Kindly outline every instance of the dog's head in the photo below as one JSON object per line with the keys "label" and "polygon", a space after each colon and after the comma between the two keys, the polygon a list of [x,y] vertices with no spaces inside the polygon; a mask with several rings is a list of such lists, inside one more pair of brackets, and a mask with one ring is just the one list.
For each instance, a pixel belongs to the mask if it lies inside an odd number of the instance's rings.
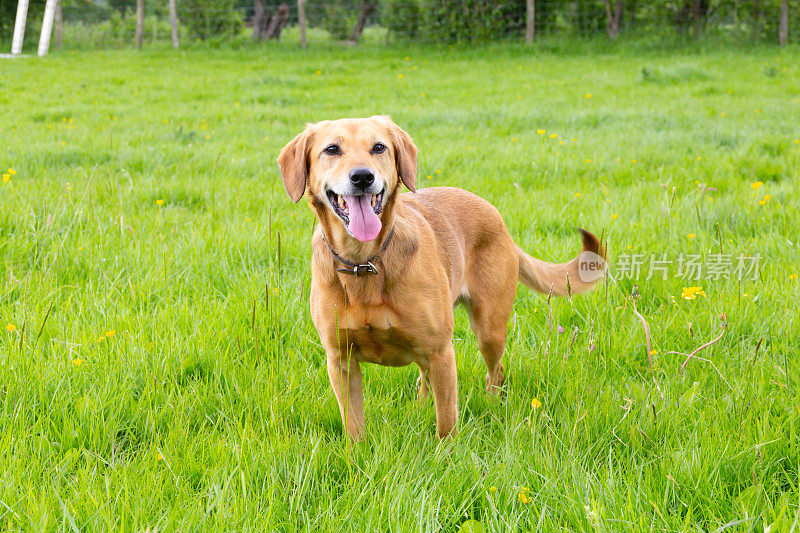
{"label": "dog's head", "polygon": [[307,125],[305,129],[284,147],[277,159],[286,191],[295,203],[302,198],[306,190],[321,222],[332,224],[338,219],[346,232],[362,242],[374,240],[379,234],[389,209],[394,201],[401,182],[415,192],[417,167],[417,150],[411,138],[387,116],[374,116],[369,118],[326,121]]}

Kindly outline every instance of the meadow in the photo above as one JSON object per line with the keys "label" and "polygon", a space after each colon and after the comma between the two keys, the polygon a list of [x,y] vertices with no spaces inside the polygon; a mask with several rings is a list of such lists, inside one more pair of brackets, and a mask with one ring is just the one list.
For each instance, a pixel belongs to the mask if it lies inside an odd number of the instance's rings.
{"label": "meadow", "polygon": [[[0,490],[0,527],[7,530],[544,531],[556,530],[787,531],[797,523],[800,475],[798,376],[800,349],[797,180],[800,167],[800,66],[797,48],[572,51],[497,45],[473,49],[314,46],[307,50],[277,45],[231,49],[80,51],[0,63]],[[420,186],[454,185],[474,192],[497,205],[518,245],[539,258],[560,263],[580,250],[579,226],[607,238],[613,276],[590,294],[558,299],[519,290],[504,362],[508,379],[500,400],[484,393],[484,367],[463,309],[456,312],[460,429],[453,441],[437,442],[433,405],[416,403],[416,368],[364,367],[368,441],[354,445],[345,438],[308,308],[310,240],[315,218],[304,203],[293,205],[283,190],[275,161],[280,148],[311,120],[390,113],[419,146]],[[650,256],[670,264],[665,275],[648,276]],[[687,274],[684,258],[695,257],[703,269],[696,279]],[[737,270],[740,257],[756,259],[756,269]],[[711,266],[727,255],[732,263],[715,274]],[[624,267],[642,256],[640,276]],[[685,364],[687,354],[718,338]]]}

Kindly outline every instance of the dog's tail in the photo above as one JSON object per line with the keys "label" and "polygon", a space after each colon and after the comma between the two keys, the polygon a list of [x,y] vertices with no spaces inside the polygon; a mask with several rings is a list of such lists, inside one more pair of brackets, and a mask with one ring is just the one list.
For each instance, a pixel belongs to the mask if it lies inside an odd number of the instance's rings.
{"label": "dog's tail", "polygon": [[532,257],[517,247],[519,262],[519,281],[531,289],[545,294],[550,293],[560,296],[585,292],[591,289],[599,279],[603,278],[605,271],[605,248],[595,235],[583,229],[579,229],[583,238],[583,251],[575,258],[569,262],[558,264],[549,263]]}

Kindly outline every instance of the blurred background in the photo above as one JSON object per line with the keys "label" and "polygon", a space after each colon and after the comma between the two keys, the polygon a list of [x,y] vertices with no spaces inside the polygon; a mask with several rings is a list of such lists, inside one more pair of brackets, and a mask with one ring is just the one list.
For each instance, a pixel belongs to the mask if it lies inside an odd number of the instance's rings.
{"label": "blurred background", "polygon": [[[190,47],[199,45],[241,46],[260,41],[278,41],[305,46],[307,42],[398,44],[415,42],[437,44],[525,41],[613,41],[623,37],[636,39],[657,47],[671,44],[709,41],[734,45],[800,43],[800,0],[329,0],[295,0],[284,2],[272,0],[58,0],[53,36],[53,48],[73,49],[126,47],[171,44],[176,47]],[[24,50],[27,54],[38,43],[45,0],[32,0],[29,7]],[[0,0],[0,46],[10,48],[18,0]]]}

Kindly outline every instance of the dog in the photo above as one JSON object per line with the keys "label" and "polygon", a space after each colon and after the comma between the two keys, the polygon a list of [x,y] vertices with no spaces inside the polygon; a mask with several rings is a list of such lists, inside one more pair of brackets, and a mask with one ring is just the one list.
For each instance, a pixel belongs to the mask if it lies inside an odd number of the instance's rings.
{"label": "dog", "polygon": [[[487,201],[467,191],[450,187],[417,188],[417,149],[411,137],[386,115],[367,118],[345,119],[310,124],[283,148],[277,160],[286,192],[295,204],[305,195],[318,221],[312,240],[310,311],[327,357],[327,372],[338,403],[344,429],[355,441],[365,438],[361,362],[400,367],[413,363],[419,367],[419,397],[422,402],[433,392],[438,437],[444,438],[453,433],[457,424],[456,355],[452,343],[455,304],[464,304],[487,368],[486,389],[496,394],[504,384],[503,354],[518,281],[539,292],[563,295],[588,291],[602,275],[604,251],[598,238],[583,229],[583,253],[568,263],[552,264],[531,257],[515,245],[498,210]],[[411,191],[401,194],[401,183]]]}

